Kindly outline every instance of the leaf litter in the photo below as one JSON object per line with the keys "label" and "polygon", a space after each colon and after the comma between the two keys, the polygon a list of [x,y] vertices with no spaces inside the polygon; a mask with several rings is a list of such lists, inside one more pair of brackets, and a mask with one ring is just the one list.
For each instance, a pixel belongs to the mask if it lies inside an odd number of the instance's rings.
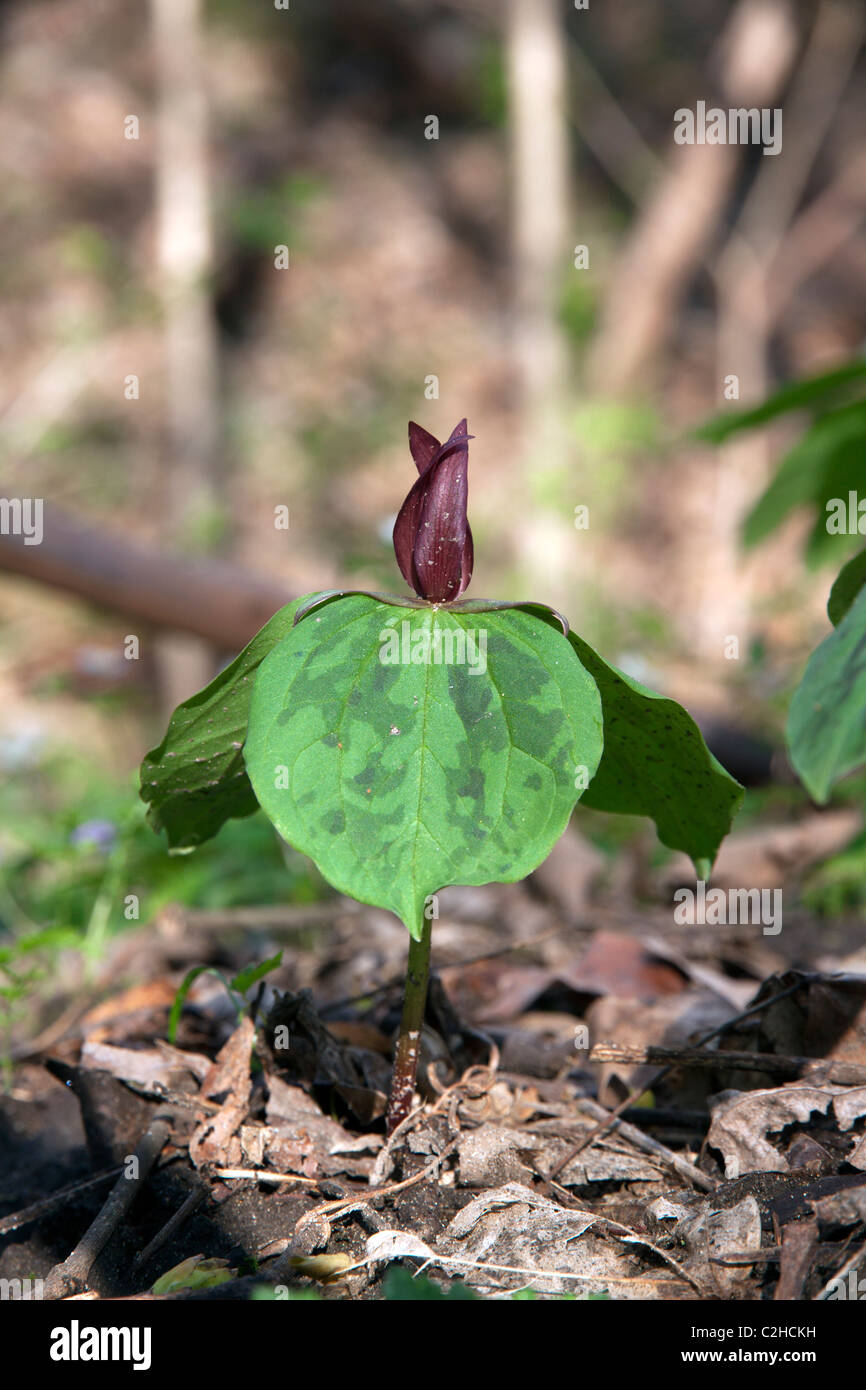
{"label": "leaf litter", "polygon": [[[195,912],[169,909],[167,930],[151,932],[144,980],[128,985],[129,939],[121,939],[103,971],[102,997],[40,1056],[26,1056],[2,1105],[9,1135],[0,1230],[0,1275],[35,1269],[60,1296],[75,1284],[105,1298],[156,1290],[162,1298],[248,1297],[258,1285],[317,1290],[320,1298],[380,1299],[391,1267],[496,1299],[530,1288],[539,1298],[688,1299],[832,1298],[866,1255],[866,976],[850,971],[795,969],[771,942],[779,968],[767,975],[728,963],[750,959],[746,935],[672,932],[668,913],[651,906],[637,918],[598,894],[599,863],[582,849],[534,882],[443,893],[438,970],[428,1009],[415,1110],[389,1141],[382,1124],[405,938],[387,914],[332,899],[329,912],[290,910],[283,930],[275,913],[251,938],[248,919],[229,940],[198,926]],[[226,1006],[225,991],[203,977],[190,988],[174,1047],[164,1041],[171,1000],[191,963],[236,969],[272,954],[283,945],[283,966],[249,990],[242,1017]],[[122,1218],[111,1224],[112,1182],[146,1139],[156,1151]],[[594,896],[593,929],[568,916],[564,883]]]}

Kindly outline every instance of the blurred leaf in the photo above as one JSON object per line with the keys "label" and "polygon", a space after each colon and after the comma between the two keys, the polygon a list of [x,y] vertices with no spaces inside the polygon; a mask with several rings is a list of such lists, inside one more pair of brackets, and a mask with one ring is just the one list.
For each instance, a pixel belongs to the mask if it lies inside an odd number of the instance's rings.
{"label": "blurred leaf", "polygon": [[383,1286],[386,1301],[483,1301],[478,1293],[464,1284],[456,1282],[446,1291],[423,1275],[413,1277],[409,1271],[398,1265],[392,1265],[387,1272]]}
{"label": "blurred leaf", "polygon": [[474,87],[481,118],[492,126],[501,127],[505,126],[508,114],[508,91],[502,43],[491,39],[481,42]]}
{"label": "blurred leaf", "polygon": [[811,505],[818,511],[808,548],[813,559],[829,546],[838,542],[838,538],[827,532],[827,501],[839,498],[847,501],[849,490],[855,490],[863,479],[866,450],[866,401],[858,401],[820,417],[785,457],[772,481],[750,511],[743,525],[743,542],[750,548],[775,529],[796,506]]}
{"label": "blurred leaf", "polygon": [[864,550],[846,564],[838,576],[831,590],[827,606],[828,615],[834,627],[838,626],[851,606],[860,590],[866,583],[866,550]]}
{"label": "blurred leaf", "polygon": [[57,950],[81,945],[80,935],[71,929],[63,927],[54,927],[19,937],[13,946],[0,948],[0,966],[18,961],[23,956],[47,949]]}
{"label": "blurred leaf", "polygon": [[785,386],[756,407],[743,411],[722,413],[702,425],[694,432],[696,437],[714,443],[721,443],[736,433],[760,426],[782,414],[796,410],[831,404],[838,393],[851,384],[866,379],[866,359],[857,359],[831,372]]}
{"label": "blurred leaf", "polygon": [[803,900],[810,909],[825,917],[839,917],[852,912],[862,915],[866,902],[866,830],[859,833],[842,851],[814,867],[803,889]]}
{"label": "blurred leaf", "polygon": [[792,699],[787,730],[787,739],[794,767],[813,799],[820,803],[827,802],[834,783],[866,762],[866,587],[861,590],[835,629],[812,654],[801,683]]}

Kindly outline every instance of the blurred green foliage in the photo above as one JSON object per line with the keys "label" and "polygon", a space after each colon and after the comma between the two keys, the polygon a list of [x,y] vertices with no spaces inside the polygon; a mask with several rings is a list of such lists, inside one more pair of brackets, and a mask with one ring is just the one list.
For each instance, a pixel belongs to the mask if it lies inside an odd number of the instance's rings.
{"label": "blurred green foliage", "polygon": [[[170,901],[209,909],[290,900],[300,902],[315,900],[322,893],[306,860],[282,847],[266,819],[258,814],[232,824],[218,847],[204,846],[193,855],[170,856],[146,822],[133,777],[116,779],[75,753],[52,756],[38,767],[6,774],[6,825],[0,841],[0,889],[8,898],[1,914],[6,931],[20,924],[58,925],[85,933],[96,901],[108,881],[116,878],[123,893],[111,921],[123,926],[122,898],[132,893],[139,897],[141,920],[149,920]],[[107,823],[114,828],[109,847],[73,839],[76,830],[89,822]]]}
{"label": "blurred green foliage", "polygon": [[503,48],[501,43],[492,39],[486,39],[481,42],[475,82],[479,117],[486,123],[497,128],[505,128],[508,111],[507,88]]}
{"label": "blurred green foliage", "polygon": [[245,250],[260,251],[273,255],[275,245],[287,244],[293,252],[302,242],[302,214],[312,201],[326,190],[323,180],[308,173],[296,172],[269,186],[260,186],[248,191],[238,191],[227,210],[229,226],[236,244]]}
{"label": "blurred green foliage", "polygon": [[753,409],[718,415],[697,430],[697,437],[716,444],[794,412],[805,412],[806,424],[802,436],[783,457],[773,477],[744,520],[742,532],[744,545],[753,546],[773,532],[794,510],[807,509],[813,513],[813,526],[806,545],[806,561],[810,566],[825,562],[832,555],[842,557],[857,535],[838,534],[828,529],[829,505],[838,499],[847,505],[849,494],[862,490],[866,473],[866,358],[860,357],[832,371],[787,385]]}
{"label": "blurred green foliage", "polygon": [[[7,1037],[22,1008],[34,1000],[42,984],[54,978],[61,953],[72,950],[92,964],[101,957],[108,937],[151,920],[169,903],[213,909],[288,901],[302,903],[318,900],[330,891],[307,860],[283,845],[261,813],[229,824],[217,844],[207,844],[191,855],[171,856],[147,823],[134,778],[114,778],[81,754],[67,752],[50,755],[38,764],[4,771],[4,820],[0,835],[0,991]],[[138,898],[138,916],[126,916],[130,898]]]}
{"label": "blurred green foliage", "polygon": [[392,1265],[385,1276],[384,1285],[384,1293],[386,1301],[480,1301],[480,1296],[472,1289],[457,1281],[446,1291],[423,1275],[413,1276],[410,1271],[399,1265]]}
{"label": "blurred green foliage", "polygon": [[[811,874],[805,883],[802,894],[805,905],[820,916],[828,918],[839,917],[849,913],[861,915],[866,907],[866,830],[855,837],[844,850],[828,859]],[[864,799],[866,803],[866,787],[864,787]]]}
{"label": "blurred green foliage", "polygon": [[561,324],[570,340],[577,345],[584,343],[590,336],[595,328],[597,315],[597,294],[594,284],[585,273],[575,273],[568,276],[561,294],[558,317]]}

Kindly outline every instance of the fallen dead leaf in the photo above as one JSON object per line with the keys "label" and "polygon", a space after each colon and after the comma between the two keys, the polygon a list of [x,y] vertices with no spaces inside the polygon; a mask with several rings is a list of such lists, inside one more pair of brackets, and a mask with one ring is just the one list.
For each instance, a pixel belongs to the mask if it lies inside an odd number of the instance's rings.
{"label": "fallen dead leaf", "polygon": [[219,1111],[198,1125],[190,1142],[189,1154],[196,1167],[211,1163],[224,1167],[239,1167],[242,1157],[242,1148],[238,1130],[247,1116],[251,1091],[250,1062],[255,1033],[254,1025],[249,1017],[245,1017],[224,1045],[202,1082],[202,1095],[212,1099],[224,1098]]}
{"label": "fallen dead leaf", "polygon": [[841,1131],[847,1131],[866,1111],[866,1087],[847,1088],[830,1084],[818,1085],[808,1081],[798,1081],[776,1088],[725,1094],[712,1102],[712,1121],[706,1143],[720,1152],[724,1158],[726,1178],[735,1178],[750,1172],[786,1172],[790,1167],[784,1153],[768,1136],[773,1133],[779,1133],[792,1124],[807,1125],[813,1112],[825,1115],[832,1110]]}

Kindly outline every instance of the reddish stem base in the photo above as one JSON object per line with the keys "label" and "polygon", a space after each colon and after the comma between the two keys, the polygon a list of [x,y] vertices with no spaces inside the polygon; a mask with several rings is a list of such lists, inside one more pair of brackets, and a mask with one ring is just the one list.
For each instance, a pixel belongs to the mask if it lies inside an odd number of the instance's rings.
{"label": "reddish stem base", "polygon": [[424,919],[420,940],[410,940],[402,1017],[396,1050],[386,1122],[387,1133],[389,1137],[410,1112],[414,1094],[418,1060],[428,985],[432,921]]}

